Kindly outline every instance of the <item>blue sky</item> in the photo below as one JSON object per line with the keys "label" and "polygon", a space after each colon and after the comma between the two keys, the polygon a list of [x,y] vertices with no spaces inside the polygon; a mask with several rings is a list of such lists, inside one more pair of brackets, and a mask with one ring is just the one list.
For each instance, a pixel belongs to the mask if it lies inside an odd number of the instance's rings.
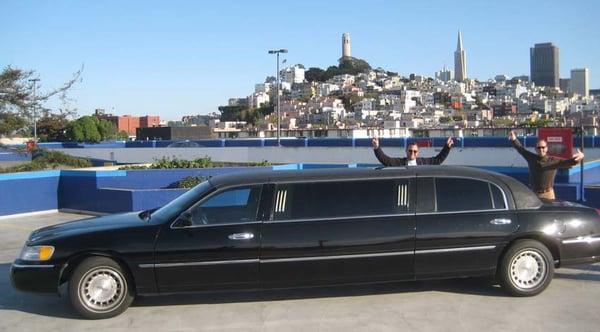
{"label": "blue sky", "polygon": [[[551,41],[560,47],[560,77],[568,77],[572,68],[586,67],[590,69],[590,88],[600,88],[600,1],[423,1],[248,1],[48,1],[2,0],[2,18],[0,22],[0,65],[36,70],[42,81],[42,90],[58,86],[84,63],[83,79],[70,94],[79,115],[90,114],[96,108],[104,108],[117,114],[158,115],[165,119],[176,120],[187,114],[204,114],[215,111],[231,97],[245,97],[253,91],[254,84],[275,73],[275,58],[266,52],[273,48],[288,48],[287,62],[325,68],[336,63],[341,54],[341,36],[344,31],[351,34],[353,56],[365,59],[374,67],[380,67],[406,75],[413,73],[431,76],[445,64],[452,68],[458,28],[462,31],[466,51],[468,76],[484,80],[501,73],[511,76],[529,74],[529,48],[535,43]],[[56,100],[48,106],[59,107]]]}

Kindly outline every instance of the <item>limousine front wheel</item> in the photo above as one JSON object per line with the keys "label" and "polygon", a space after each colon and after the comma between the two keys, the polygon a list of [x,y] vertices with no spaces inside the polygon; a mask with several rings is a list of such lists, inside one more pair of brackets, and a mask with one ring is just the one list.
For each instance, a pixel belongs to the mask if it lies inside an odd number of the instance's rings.
{"label": "limousine front wheel", "polygon": [[72,305],[80,314],[87,318],[94,319],[99,319],[113,317],[123,312],[130,305],[134,298],[132,290],[126,274],[118,263],[111,259],[103,257],[91,257],[86,259],[75,269],[69,282],[69,294]]}
{"label": "limousine front wheel", "polygon": [[498,278],[503,288],[512,295],[519,296],[531,296],[539,294],[548,286],[552,279],[554,272],[554,268],[552,255],[546,246],[539,242],[534,240],[518,240],[507,251],[501,260]]}

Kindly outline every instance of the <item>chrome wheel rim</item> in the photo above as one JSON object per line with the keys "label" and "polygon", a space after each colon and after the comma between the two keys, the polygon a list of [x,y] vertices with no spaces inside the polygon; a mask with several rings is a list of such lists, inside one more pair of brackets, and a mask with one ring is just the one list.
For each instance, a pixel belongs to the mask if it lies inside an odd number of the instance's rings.
{"label": "chrome wheel rim", "polygon": [[539,252],[532,250],[525,250],[520,252],[511,260],[509,273],[511,282],[517,287],[523,289],[532,289],[538,287],[545,280],[547,269],[546,263],[543,257]]}
{"label": "chrome wheel rim", "polygon": [[87,272],[82,278],[79,284],[78,292],[81,303],[89,310],[96,312],[108,312],[113,310],[121,304],[125,298],[127,291],[127,286],[123,275],[111,267],[104,266],[95,268]]}

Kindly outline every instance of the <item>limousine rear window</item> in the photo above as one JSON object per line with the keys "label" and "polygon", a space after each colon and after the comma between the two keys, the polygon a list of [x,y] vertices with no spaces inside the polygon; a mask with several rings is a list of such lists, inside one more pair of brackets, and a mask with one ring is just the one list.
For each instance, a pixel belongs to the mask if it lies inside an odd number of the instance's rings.
{"label": "limousine rear window", "polygon": [[319,182],[309,183],[290,183],[277,185],[274,201],[273,214],[273,220],[322,219],[329,218],[386,215],[409,213],[413,210],[411,200],[411,188],[409,179],[387,179],[385,180],[353,181]]}
{"label": "limousine rear window", "polygon": [[507,209],[506,199],[501,189],[491,182],[468,178],[452,177],[441,177],[437,178],[418,178],[418,192],[417,213],[446,212],[456,212],[490,210],[503,210]]}
{"label": "limousine rear window", "polygon": [[487,182],[458,178],[437,178],[435,182],[435,186],[438,212],[466,211],[473,210],[488,210],[493,209],[493,205],[489,187]]}

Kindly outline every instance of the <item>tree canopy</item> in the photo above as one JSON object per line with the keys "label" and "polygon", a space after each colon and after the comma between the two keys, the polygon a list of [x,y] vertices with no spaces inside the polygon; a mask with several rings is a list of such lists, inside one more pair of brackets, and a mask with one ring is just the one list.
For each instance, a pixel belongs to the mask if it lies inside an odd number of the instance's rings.
{"label": "tree canopy", "polygon": [[339,61],[339,66],[331,66],[324,70],[320,68],[316,67],[312,67],[305,71],[305,79],[310,82],[324,82],[328,80],[337,75],[348,74],[352,75],[356,75],[360,73],[368,72],[371,68],[367,61],[360,59],[352,57],[342,57]]}
{"label": "tree canopy", "polygon": [[103,140],[122,138],[123,133],[117,133],[116,127],[112,122],[92,116],[83,116],[69,123],[66,130],[66,139],[79,142],[99,142]]}
{"label": "tree canopy", "polygon": [[[45,102],[51,98],[57,96],[61,98],[65,104],[68,99],[65,94],[70,88],[80,80],[83,67],[73,74],[72,78],[59,87],[48,90],[41,89],[38,84],[34,98],[34,81],[39,78],[35,71],[16,68],[7,65],[0,73],[0,135],[6,135],[16,131],[22,129],[31,123],[33,106],[35,106],[37,118],[44,118],[52,111],[44,106]],[[73,111],[67,111],[63,109],[60,114],[69,114]]]}

